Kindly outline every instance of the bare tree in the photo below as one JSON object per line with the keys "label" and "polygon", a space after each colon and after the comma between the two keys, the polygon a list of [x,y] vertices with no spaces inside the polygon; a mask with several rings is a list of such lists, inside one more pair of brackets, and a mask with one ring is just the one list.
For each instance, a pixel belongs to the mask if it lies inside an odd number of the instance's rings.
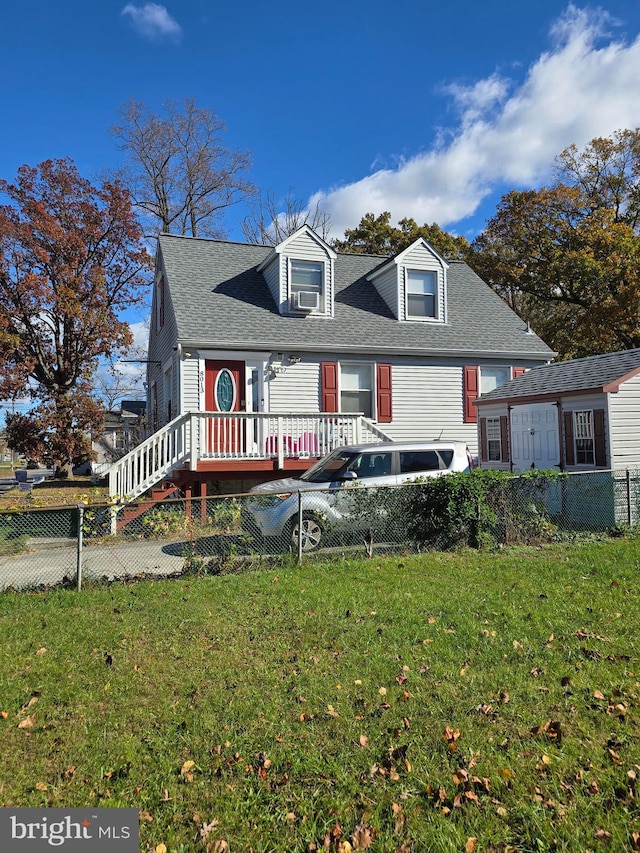
{"label": "bare tree", "polygon": [[318,201],[311,211],[300,199],[295,199],[290,188],[282,204],[278,203],[273,193],[269,191],[263,196],[262,192],[250,207],[250,214],[243,221],[241,226],[244,236],[249,242],[265,245],[277,245],[304,225],[307,224],[325,240],[328,239],[330,227],[330,216],[321,210]]}
{"label": "bare tree", "polygon": [[156,236],[158,232],[197,236],[224,237],[222,215],[227,208],[245,199],[256,191],[246,175],[250,165],[249,152],[225,148],[220,139],[227,128],[213,111],[197,107],[193,99],[185,99],[181,109],[174,101],[165,101],[163,115],[159,116],[144,103],[132,100],[121,107],[120,122],[111,129],[128,155],[128,162],[120,176],[129,188],[135,206],[139,211],[147,236]]}

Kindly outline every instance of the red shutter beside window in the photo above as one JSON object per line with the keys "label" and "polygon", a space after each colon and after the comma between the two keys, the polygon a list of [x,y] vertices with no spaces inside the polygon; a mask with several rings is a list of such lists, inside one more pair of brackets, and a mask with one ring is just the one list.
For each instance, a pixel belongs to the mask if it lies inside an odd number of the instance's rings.
{"label": "red shutter beside window", "polygon": [[501,447],[501,462],[510,462],[510,453],[508,429],[508,420],[507,416],[500,416],[500,425]]}
{"label": "red shutter beside window", "polygon": [[565,457],[566,465],[575,465],[574,443],[573,420],[573,412],[565,412],[563,416],[564,423]]}
{"label": "red shutter beside window", "polygon": [[378,423],[392,423],[392,368],[390,364],[382,364],[378,363],[376,370],[377,418]]}
{"label": "red shutter beside window", "polygon": [[596,467],[606,467],[607,460],[606,459],[605,434],[604,429],[604,409],[593,410],[594,428],[595,460]]}
{"label": "red shutter beside window", "polygon": [[513,379],[517,378],[527,372],[527,369],[523,367],[512,367],[512,377]]}
{"label": "red shutter beside window", "polygon": [[324,412],[339,412],[338,399],[338,366],[336,362],[321,362],[321,410]]}
{"label": "red shutter beside window", "polygon": [[488,461],[488,448],[487,437],[486,418],[482,417],[480,420],[480,459],[482,463]]}
{"label": "red shutter beside window", "polygon": [[464,366],[464,422],[469,423],[477,423],[478,418],[476,408],[473,402],[479,395],[478,387],[479,371],[478,366]]}

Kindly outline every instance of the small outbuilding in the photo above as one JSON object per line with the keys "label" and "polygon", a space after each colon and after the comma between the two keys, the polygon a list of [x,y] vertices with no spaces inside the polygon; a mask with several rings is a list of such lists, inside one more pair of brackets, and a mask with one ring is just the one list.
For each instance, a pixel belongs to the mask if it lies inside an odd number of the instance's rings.
{"label": "small outbuilding", "polygon": [[535,367],[475,400],[478,416],[479,462],[482,467],[518,471],[533,469],[552,469],[569,472],[640,469],[640,348]]}

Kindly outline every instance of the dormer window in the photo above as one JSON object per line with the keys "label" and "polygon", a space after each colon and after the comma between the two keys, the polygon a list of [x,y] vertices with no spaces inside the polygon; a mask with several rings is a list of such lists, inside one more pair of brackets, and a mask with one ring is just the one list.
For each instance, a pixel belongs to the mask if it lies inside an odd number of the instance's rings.
{"label": "dormer window", "polygon": [[322,309],[324,274],[324,263],[290,259],[290,289],[291,309],[295,311],[318,311]]}
{"label": "dormer window", "polygon": [[406,275],[406,315],[408,319],[437,319],[437,273],[433,271],[409,269]]}

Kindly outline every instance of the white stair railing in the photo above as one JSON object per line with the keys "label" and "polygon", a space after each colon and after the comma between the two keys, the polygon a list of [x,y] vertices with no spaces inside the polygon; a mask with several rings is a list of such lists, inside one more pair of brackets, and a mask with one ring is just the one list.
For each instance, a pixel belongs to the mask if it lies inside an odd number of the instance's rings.
{"label": "white stair railing", "polygon": [[285,459],[322,457],[339,446],[389,440],[387,436],[373,423],[359,414],[313,413],[257,413],[237,412],[225,413],[197,412],[182,415],[170,422],[109,467],[109,494],[123,501],[134,500],[179,468],[196,471],[201,460],[230,460],[277,459],[278,468],[283,469]]}

